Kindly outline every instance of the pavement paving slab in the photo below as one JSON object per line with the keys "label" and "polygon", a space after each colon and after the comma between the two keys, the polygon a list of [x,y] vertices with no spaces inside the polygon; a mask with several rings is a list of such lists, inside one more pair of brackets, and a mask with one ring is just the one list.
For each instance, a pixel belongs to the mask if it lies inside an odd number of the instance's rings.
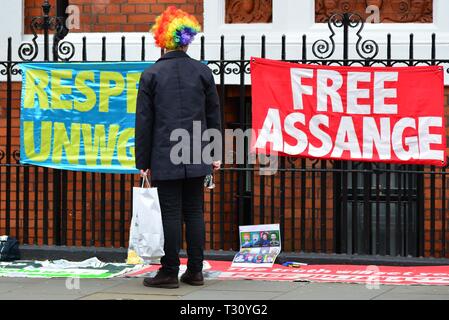
{"label": "pavement paving slab", "polygon": [[[120,282],[110,280],[108,281],[103,280],[83,279],[62,279],[59,278],[55,279],[32,279],[36,281],[18,282],[14,284],[9,282],[11,289],[8,291],[18,295],[22,294],[25,295],[68,295],[73,296],[71,295],[81,296],[90,294],[110,288],[112,288],[120,284]],[[4,287],[2,283],[0,287]]]}
{"label": "pavement paving slab", "polygon": [[198,290],[189,294],[183,296],[180,300],[259,300],[271,300],[275,298],[281,294],[279,292],[263,291],[243,291],[239,290],[233,291],[228,290],[224,291],[216,290],[202,289],[204,290]]}
{"label": "pavement paving slab", "polygon": [[349,284],[333,284],[311,283],[307,285],[276,297],[276,300],[370,300],[392,289],[388,286],[380,286],[379,289],[368,289],[365,285]]}
{"label": "pavement paving slab", "polygon": [[382,285],[375,289],[369,289],[366,285],[354,284],[288,282],[276,282],[248,280],[234,280],[230,281],[214,280],[206,280],[205,286],[195,287],[180,283],[180,289],[167,289],[147,288],[142,285],[143,279],[128,279],[124,278],[104,279],[81,279],[78,284],[72,280],[59,279],[0,278],[0,300],[256,300],[260,301],[269,300],[430,300],[449,300],[449,286],[388,286]]}
{"label": "pavement paving slab", "polygon": [[197,287],[188,285],[180,282],[180,287],[177,289],[169,289],[149,288],[142,285],[143,277],[138,279],[125,279],[125,281],[116,286],[103,290],[103,292],[112,293],[136,294],[145,295],[145,294],[152,295],[177,296],[183,296],[189,293],[206,288],[208,285],[216,283],[216,281],[210,282],[206,281],[206,285],[203,287]]}
{"label": "pavement paving slab", "polygon": [[179,300],[180,297],[176,296],[159,295],[153,294],[133,294],[113,293],[109,293],[99,292],[101,293],[96,293],[82,297],[78,300]]}
{"label": "pavement paving slab", "polygon": [[286,292],[291,291],[304,286],[307,285],[306,283],[288,282],[259,281],[249,280],[232,280],[230,281],[220,281],[216,283],[209,286],[207,290],[230,291],[257,291]]}
{"label": "pavement paving slab", "polygon": [[82,297],[84,294],[78,294],[74,293],[70,294],[60,294],[41,292],[40,294],[36,293],[25,293],[22,291],[19,292],[15,291],[11,291],[9,292],[0,294],[0,300],[76,300]]}
{"label": "pavement paving slab", "polygon": [[375,300],[449,300],[449,287],[445,286],[396,286],[387,292],[375,298]]}

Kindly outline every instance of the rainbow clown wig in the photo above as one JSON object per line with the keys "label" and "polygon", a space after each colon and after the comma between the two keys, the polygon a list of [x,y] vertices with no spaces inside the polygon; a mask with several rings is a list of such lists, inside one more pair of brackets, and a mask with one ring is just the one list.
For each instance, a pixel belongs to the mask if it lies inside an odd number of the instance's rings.
{"label": "rainbow clown wig", "polygon": [[155,24],[151,29],[157,46],[165,49],[172,50],[187,46],[193,41],[196,34],[201,31],[201,27],[198,21],[194,16],[187,13],[180,9],[178,9],[174,6],[169,6],[161,15],[156,18]]}

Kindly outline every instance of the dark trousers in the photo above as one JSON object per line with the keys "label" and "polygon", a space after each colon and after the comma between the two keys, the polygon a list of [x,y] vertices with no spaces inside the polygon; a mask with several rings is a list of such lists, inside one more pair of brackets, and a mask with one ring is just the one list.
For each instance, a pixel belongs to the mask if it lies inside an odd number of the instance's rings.
{"label": "dark trousers", "polygon": [[165,242],[164,247],[165,255],[161,260],[162,267],[161,270],[167,274],[178,275],[180,266],[179,253],[182,241],[182,220],[184,220],[186,227],[186,235],[188,262],[188,270],[192,272],[201,272],[203,267],[205,236],[205,230],[203,206],[204,186],[204,177],[177,180],[154,181],[153,186],[158,188],[158,192],[161,208]]}

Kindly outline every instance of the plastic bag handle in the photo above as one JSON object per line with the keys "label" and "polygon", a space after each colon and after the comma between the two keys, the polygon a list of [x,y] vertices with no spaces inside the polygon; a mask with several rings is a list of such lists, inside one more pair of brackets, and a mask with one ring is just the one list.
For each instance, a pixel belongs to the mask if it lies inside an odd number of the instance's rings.
{"label": "plastic bag handle", "polygon": [[147,182],[148,187],[151,188],[151,184],[150,180],[151,178],[149,179],[147,175],[142,178],[142,183],[141,188],[144,188],[145,182]]}

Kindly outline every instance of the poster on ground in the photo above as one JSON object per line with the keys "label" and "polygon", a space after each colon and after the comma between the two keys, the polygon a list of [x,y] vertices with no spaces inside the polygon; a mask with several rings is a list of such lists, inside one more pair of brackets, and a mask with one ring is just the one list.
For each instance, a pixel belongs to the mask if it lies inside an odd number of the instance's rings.
{"label": "poster on ground", "polygon": [[119,263],[103,263],[96,258],[92,258],[81,262],[74,262],[65,260],[47,261],[26,261],[4,262],[0,262],[0,277],[15,278],[68,278],[91,279],[105,279],[117,277],[130,272],[134,272],[140,269],[142,266],[135,266]]}
{"label": "poster on ground", "polygon": [[234,267],[272,267],[277,257],[281,251],[281,247],[280,228],[279,224],[272,224],[268,225],[239,226],[240,248],[239,252],[234,257],[232,265]]}

